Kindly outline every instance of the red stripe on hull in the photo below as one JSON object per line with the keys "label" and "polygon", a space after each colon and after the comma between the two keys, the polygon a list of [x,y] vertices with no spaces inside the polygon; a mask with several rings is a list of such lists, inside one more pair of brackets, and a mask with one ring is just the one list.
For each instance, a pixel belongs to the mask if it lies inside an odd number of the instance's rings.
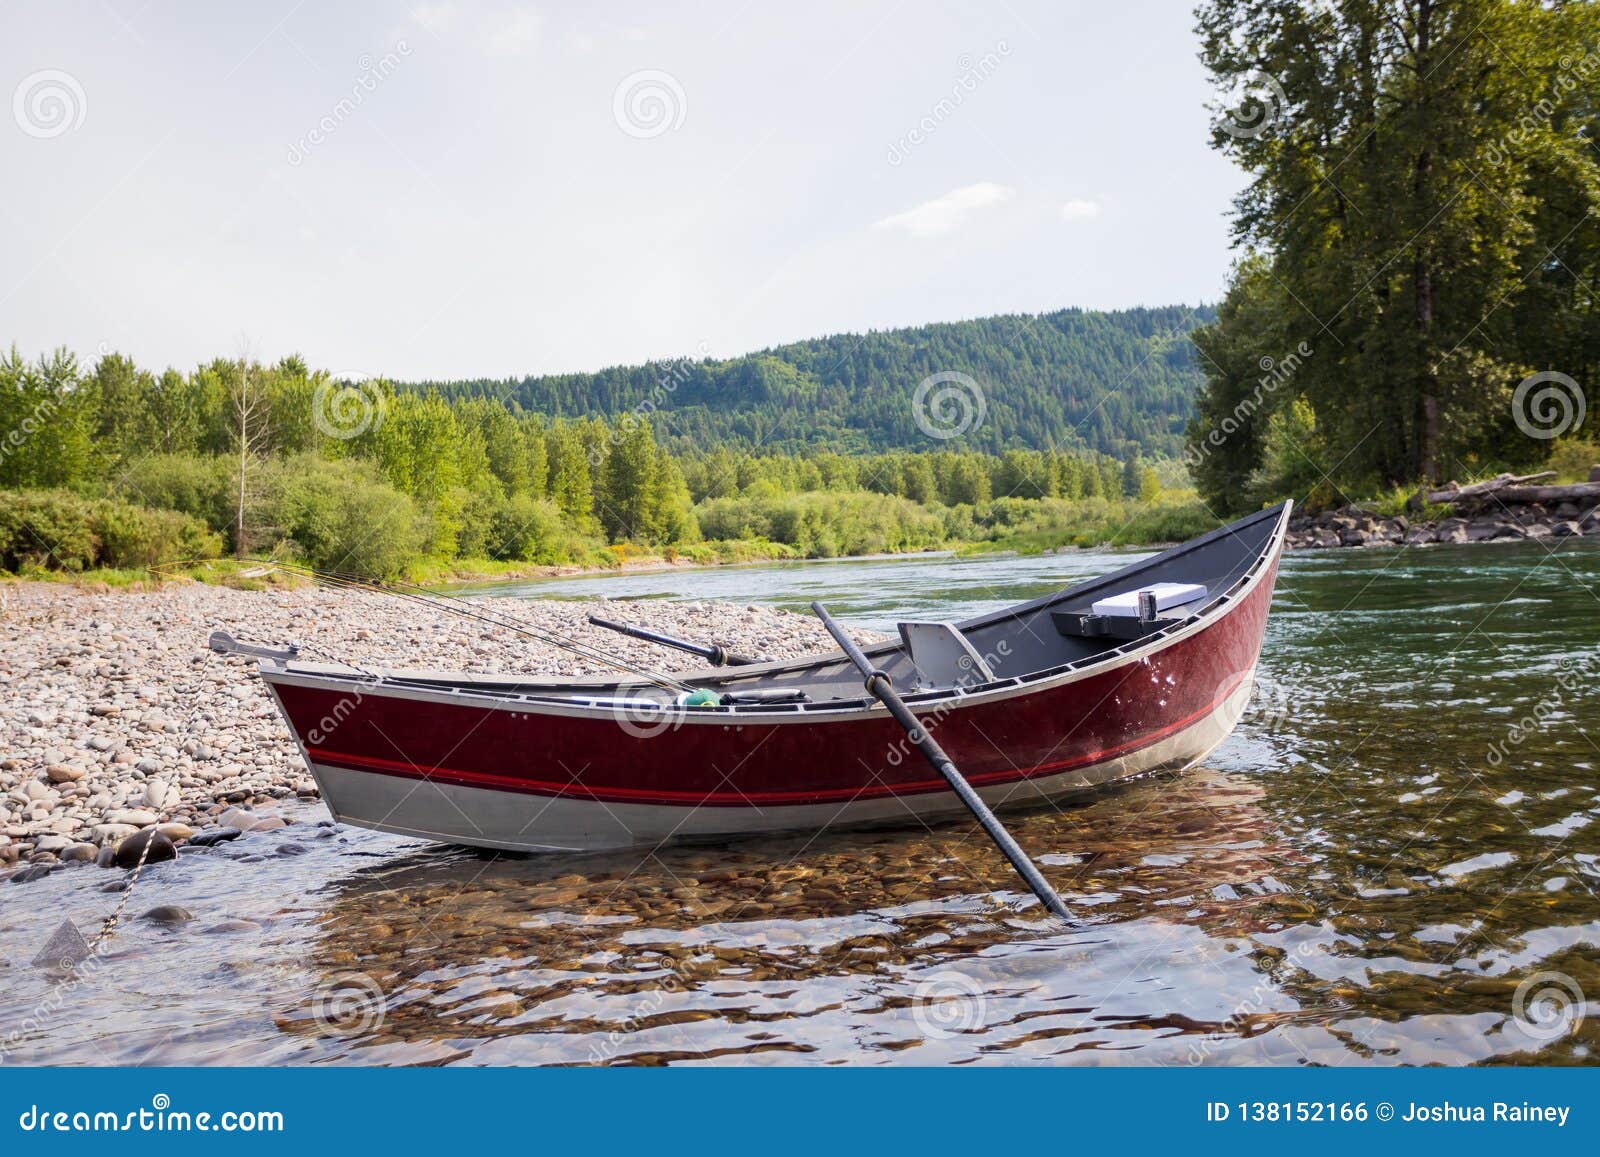
{"label": "red stripe on hull", "polygon": [[[341,753],[318,747],[306,749],[315,763],[414,779],[556,797],[578,797],[610,802],[647,803],[686,806],[746,806],[766,804],[806,804],[911,795],[949,790],[942,777],[895,785],[874,784],[824,793],[813,791],[794,791],[703,794],[610,788],[604,794],[582,784],[552,782],[441,766],[423,767],[404,761]],[[977,787],[1030,779],[1099,764],[1149,747],[1203,719],[1214,711],[1216,704],[1117,747],[1024,768],[967,775],[968,781]],[[1232,693],[1245,678],[1243,672],[1220,690],[1219,700]]]}
{"label": "red stripe on hull", "polygon": [[[358,699],[340,690],[273,681],[285,711],[313,760],[320,764],[518,793],[614,802],[748,808],[768,804],[800,805],[947,790],[942,780],[933,779],[898,725],[883,712],[828,721],[800,716],[787,723],[686,723],[647,737],[631,735],[609,717],[557,716],[373,694]],[[1247,674],[1257,659],[1275,578],[1275,563],[1239,602],[1221,611],[1204,629],[1128,665],[1063,684],[923,714],[934,720],[939,741],[975,785],[989,786],[1088,766],[1137,751],[1204,718]]]}

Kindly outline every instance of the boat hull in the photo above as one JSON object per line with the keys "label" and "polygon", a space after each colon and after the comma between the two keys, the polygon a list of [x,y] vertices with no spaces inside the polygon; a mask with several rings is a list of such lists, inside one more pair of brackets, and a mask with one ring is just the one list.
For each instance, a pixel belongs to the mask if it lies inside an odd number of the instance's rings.
{"label": "boat hull", "polygon": [[[523,852],[580,852],[660,845],[669,841],[723,838],[829,827],[890,825],[969,814],[953,792],[939,790],[815,804],[773,804],[739,807],[605,801],[577,796],[532,794],[405,777],[314,762],[309,765],[336,820],[356,826],[449,843]],[[1204,717],[1177,732],[1129,752],[1062,772],[999,782],[977,790],[991,809],[1003,810],[1038,805],[1130,777],[1194,765],[1225,738],[1250,698],[1252,680],[1246,677]]]}
{"label": "boat hull", "polygon": [[[962,804],[881,707],[728,715],[688,712],[644,726],[603,711],[411,686],[373,685],[323,674],[263,669],[328,805],[341,822],[453,843],[526,851],[585,851],[837,825],[913,822],[961,812]],[[1276,546],[1225,606],[1188,629],[1147,647],[1130,647],[1099,665],[912,708],[992,808],[1035,805],[1122,778],[1194,764],[1227,736],[1249,700],[1278,565]]]}

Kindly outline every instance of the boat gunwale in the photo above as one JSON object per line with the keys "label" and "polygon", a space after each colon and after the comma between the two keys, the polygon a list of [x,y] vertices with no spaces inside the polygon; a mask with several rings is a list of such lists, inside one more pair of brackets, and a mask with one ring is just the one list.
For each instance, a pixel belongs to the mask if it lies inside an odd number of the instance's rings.
{"label": "boat gunwale", "polygon": [[[1292,502],[1278,506],[1278,523],[1253,562],[1228,589],[1208,602],[1203,609],[1147,636],[1071,662],[965,688],[938,688],[903,696],[909,705],[922,710],[958,710],[1050,690],[1128,666],[1215,626],[1261,582],[1282,549]],[[381,672],[366,676],[323,665],[261,661],[261,678],[273,684],[483,709],[503,710],[523,714],[602,721],[617,719],[617,707],[507,691],[505,687],[538,686],[600,690],[639,685],[610,679],[556,683],[539,680],[492,684],[497,690],[474,690],[470,684],[450,684]],[[883,714],[886,709],[875,698],[867,697],[786,704],[757,704],[692,707],[663,703],[658,715],[676,726],[790,724],[839,721]],[[1255,519],[1247,518],[1078,586],[958,623],[960,629],[988,626],[1052,605],[1070,594],[1077,598],[1146,568],[1159,559],[1170,560],[1208,544]],[[840,651],[739,669],[737,678],[848,663]],[[724,668],[675,673],[674,678],[689,683],[731,678]],[[892,639],[863,649],[869,657],[896,650],[901,644]]]}

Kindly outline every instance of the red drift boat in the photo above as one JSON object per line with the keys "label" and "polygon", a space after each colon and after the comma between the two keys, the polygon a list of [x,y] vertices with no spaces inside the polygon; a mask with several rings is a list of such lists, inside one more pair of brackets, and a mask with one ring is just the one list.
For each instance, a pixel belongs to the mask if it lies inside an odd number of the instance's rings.
{"label": "red drift boat", "polygon": [[[843,652],[682,673],[563,681],[399,671],[349,670],[300,662],[293,651],[247,646],[219,633],[213,648],[255,655],[332,813],[344,823],[464,845],[531,851],[612,849],[679,838],[721,837],[849,823],[879,823],[959,813],[964,802],[929,765]],[[1290,510],[1284,503],[1100,579],[958,624],[903,623],[899,640],[861,649],[991,807],[1032,804],[1133,775],[1194,765],[1228,735],[1249,699]]]}

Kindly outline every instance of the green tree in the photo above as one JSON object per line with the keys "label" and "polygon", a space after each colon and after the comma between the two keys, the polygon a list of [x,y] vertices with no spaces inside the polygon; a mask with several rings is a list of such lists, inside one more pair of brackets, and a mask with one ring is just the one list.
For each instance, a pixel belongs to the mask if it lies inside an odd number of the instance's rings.
{"label": "green tree", "polygon": [[[1317,352],[1299,371],[1293,392],[1313,406],[1318,434],[1336,460],[1318,464],[1346,479],[1390,483],[1440,478],[1460,463],[1506,453],[1543,454],[1546,445],[1510,437],[1510,397],[1517,381],[1550,353],[1516,332],[1520,300],[1535,292],[1547,305],[1592,276],[1600,187],[1600,154],[1573,129],[1593,122],[1596,104],[1597,5],[1482,0],[1212,0],[1198,11],[1203,59],[1223,96],[1213,141],[1251,174],[1233,213],[1237,240],[1260,258],[1287,301],[1276,324],[1261,329],[1252,348],[1258,362],[1307,344]],[[1243,375],[1225,365],[1208,367],[1207,393],[1237,393]],[[1592,290],[1571,295],[1592,319]],[[1243,334],[1211,340],[1242,347],[1252,340]],[[1201,415],[1230,408],[1202,397]]]}

